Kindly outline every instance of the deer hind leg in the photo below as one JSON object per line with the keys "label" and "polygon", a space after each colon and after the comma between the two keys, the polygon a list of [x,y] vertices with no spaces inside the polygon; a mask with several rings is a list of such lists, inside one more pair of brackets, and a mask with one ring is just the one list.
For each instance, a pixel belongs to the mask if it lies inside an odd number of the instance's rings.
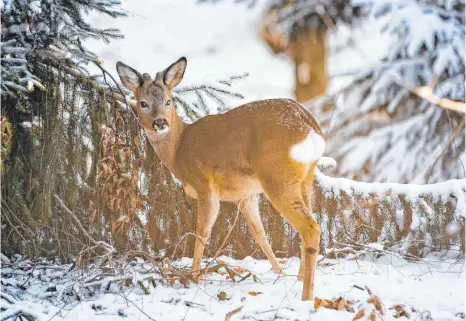
{"label": "deer hind leg", "polygon": [[257,196],[251,196],[238,204],[240,210],[244,216],[247,222],[249,231],[253,237],[256,242],[260,247],[270,262],[275,272],[283,275],[284,271],[279,264],[277,259],[265,235],[265,231],[260,217],[259,210],[259,205]]}
{"label": "deer hind leg", "polygon": [[205,246],[209,240],[212,228],[218,216],[220,205],[219,200],[217,195],[213,193],[198,193],[197,198],[197,212],[196,235],[195,246],[193,258],[192,273],[196,280],[202,278],[200,266],[204,251]]}
{"label": "deer hind leg", "polygon": [[[312,214],[312,204],[311,200],[312,194],[312,190],[314,178],[314,173],[315,165],[311,167],[307,177],[306,178],[301,187],[303,199],[308,208],[311,212]],[[304,276],[305,258],[306,257],[305,252],[304,246],[302,246],[301,249],[301,258],[299,271],[298,276],[298,280],[302,281],[304,280]]]}
{"label": "deer hind leg", "polygon": [[313,300],[314,279],[316,260],[319,249],[320,236],[321,232],[318,223],[313,219],[312,214],[304,200],[302,193],[301,181],[290,185],[285,185],[283,181],[269,182],[262,182],[263,190],[274,206],[291,225],[295,227],[302,239],[305,258],[304,263],[304,282],[302,296],[303,300]]}

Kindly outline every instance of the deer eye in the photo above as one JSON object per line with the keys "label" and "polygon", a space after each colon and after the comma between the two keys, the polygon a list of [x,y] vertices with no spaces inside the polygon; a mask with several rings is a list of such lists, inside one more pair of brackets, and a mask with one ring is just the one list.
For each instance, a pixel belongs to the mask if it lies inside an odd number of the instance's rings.
{"label": "deer eye", "polygon": [[141,107],[143,108],[147,108],[148,106],[147,102],[143,101],[141,102],[140,103]]}
{"label": "deer eye", "polygon": [[167,107],[168,105],[169,107],[171,100],[167,100],[166,105]]}

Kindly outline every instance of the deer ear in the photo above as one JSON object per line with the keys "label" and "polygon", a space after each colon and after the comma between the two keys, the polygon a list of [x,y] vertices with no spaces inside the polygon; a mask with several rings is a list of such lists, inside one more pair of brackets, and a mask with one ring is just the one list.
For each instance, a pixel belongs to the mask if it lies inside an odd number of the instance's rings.
{"label": "deer ear", "polygon": [[167,68],[164,72],[163,80],[165,85],[172,89],[180,83],[184,75],[185,70],[187,65],[187,60],[185,57],[181,57],[181,58]]}
{"label": "deer ear", "polygon": [[125,64],[119,61],[118,61],[116,65],[116,68],[119,75],[120,79],[125,87],[129,89],[134,93],[137,87],[139,87],[143,82],[143,78],[141,74],[132,68]]}

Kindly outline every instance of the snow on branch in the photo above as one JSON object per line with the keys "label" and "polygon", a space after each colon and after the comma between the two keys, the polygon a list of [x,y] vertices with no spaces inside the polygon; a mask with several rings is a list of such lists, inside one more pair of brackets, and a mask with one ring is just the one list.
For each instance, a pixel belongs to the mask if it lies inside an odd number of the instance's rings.
{"label": "snow on branch", "polygon": [[99,39],[107,42],[112,39],[123,37],[117,29],[102,29],[94,28],[85,21],[85,16],[90,10],[116,17],[122,17],[128,15],[120,6],[120,1],[101,1],[91,0],[63,3],[55,0],[48,1],[38,0],[31,1],[9,0],[1,7],[2,19],[1,72],[2,80],[1,93],[2,97],[18,97],[18,94],[25,95],[36,87],[43,90],[44,88],[39,79],[33,74],[31,66],[41,55],[41,50],[51,50],[59,47],[73,62],[73,66],[77,68],[82,64],[87,64],[97,57],[82,45],[82,41],[89,38]]}
{"label": "snow on branch", "polygon": [[419,256],[434,251],[446,249],[456,246],[464,250],[464,244],[466,209],[466,179],[453,179],[441,183],[421,185],[417,184],[373,183],[360,182],[344,178],[327,176],[319,170],[323,166],[334,165],[330,160],[324,159],[319,162],[315,177],[316,181],[314,192],[315,203],[313,210],[317,215],[323,231],[323,239],[325,246],[332,247],[335,242],[347,242],[346,238],[362,243],[375,242],[389,246],[403,254],[410,253]]}

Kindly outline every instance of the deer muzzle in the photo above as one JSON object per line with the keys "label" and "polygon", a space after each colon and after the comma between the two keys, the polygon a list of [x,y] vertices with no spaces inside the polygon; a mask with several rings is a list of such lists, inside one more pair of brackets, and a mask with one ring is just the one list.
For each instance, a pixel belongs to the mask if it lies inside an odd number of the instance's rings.
{"label": "deer muzzle", "polygon": [[164,118],[158,118],[153,121],[152,126],[157,133],[160,134],[164,134],[164,133],[168,132],[169,126],[167,120]]}

